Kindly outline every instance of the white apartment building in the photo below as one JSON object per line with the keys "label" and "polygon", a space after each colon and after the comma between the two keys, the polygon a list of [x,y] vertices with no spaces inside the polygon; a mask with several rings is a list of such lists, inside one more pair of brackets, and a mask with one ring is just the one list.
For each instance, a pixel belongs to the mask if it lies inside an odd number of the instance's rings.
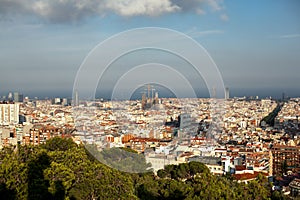
{"label": "white apartment building", "polygon": [[9,125],[18,124],[19,122],[19,104],[15,103],[0,103],[0,125]]}

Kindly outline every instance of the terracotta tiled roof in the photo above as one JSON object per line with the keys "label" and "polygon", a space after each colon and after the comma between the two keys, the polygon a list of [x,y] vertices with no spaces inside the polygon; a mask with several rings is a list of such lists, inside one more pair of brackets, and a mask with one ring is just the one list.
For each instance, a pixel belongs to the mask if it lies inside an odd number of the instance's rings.
{"label": "terracotta tiled roof", "polygon": [[246,170],[246,166],[244,165],[238,165],[236,166],[235,167],[236,171],[239,171]]}
{"label": "terracotta tiled roof", "polygon": [[260,173],[265,176],[267,176],[267,174],[265,173],[257,172],[252,173],[254,174],[250,173],[238,174],[233,174],[233,177],[237,180],[248,180],[256,178]]}

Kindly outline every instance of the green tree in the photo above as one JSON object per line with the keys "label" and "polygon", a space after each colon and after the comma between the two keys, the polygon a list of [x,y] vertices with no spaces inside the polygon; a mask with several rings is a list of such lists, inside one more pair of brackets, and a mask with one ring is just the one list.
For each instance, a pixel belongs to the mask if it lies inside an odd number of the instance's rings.
{"label": "green tree", "polygon": [[161,178],[166,178],[168,174],[164,169],[161,169],[157,171],[157,176]]}
{"label": "green tree", "polygon": [[[285,199],[281,193],[275,192],[271,193],[271,185],[265,177],[260,174],[256,180],[251,181],[247,184],[243,183],[239,183],[226,176],[214,176],[204,164],[197,162],[184,163],[177,165],[169,165],[157,172],[157,176],[152,172],[137,174],[132,174],[118,171],[101,163],[82,145],[76,145],[72,140],[57,138],[53,138],[50,142],[45,145],[37,146],[20,146],[2,149],[0,153],[0,191],[1,199],[93,199],[160,199],[233,199]],[[113,161],[119,158],[115,153],[127,151],[134,154],[139,155],[134,152],[127,149],[112,149],[112,151],[105,152],[102,156],[106,156]],[[145,160],[141,159],[143,163],[139,166],[147,167]],[[125,160],[119,163],[125,163],[130,160]]]}
{"label": "green tree", "polygon": [[46,141],[46,143],[42,145],[42,148],[44,148],[49,151],[65,151],[69,149],[71,149],[77,146],[73,141],[71,138],[63,139],[59,137],[55,137],[50,139]]}

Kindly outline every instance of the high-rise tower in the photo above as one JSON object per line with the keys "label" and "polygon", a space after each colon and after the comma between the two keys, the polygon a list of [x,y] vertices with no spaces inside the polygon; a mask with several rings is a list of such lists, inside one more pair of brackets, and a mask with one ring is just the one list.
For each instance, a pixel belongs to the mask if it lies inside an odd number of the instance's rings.
{"label": "high-rise tower", "polygon": [[14,102],[23,102],[23,95],[18,93],[19,92],[14,92],[13,97]]}
{"label": "high-rise tower", "polygon": [[225,92],[225,99],[229,99],[230,97],[230,92],[228,87],[226,87]]}
{"label": "high-rise tower", "polygon": [[74,106],[79,106],[79,99],[78,92],[76,89],[74,96],[74,103],[73,101]]}

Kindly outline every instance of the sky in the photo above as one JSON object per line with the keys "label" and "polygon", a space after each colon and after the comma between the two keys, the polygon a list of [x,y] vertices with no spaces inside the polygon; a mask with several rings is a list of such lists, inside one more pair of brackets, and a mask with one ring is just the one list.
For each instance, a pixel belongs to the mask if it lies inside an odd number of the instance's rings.
{"label": "sky", "polygon": [[[231,96],[258,96],[262,97],[271,96],[280,97],[283,91],[286,95],[293,97],[300,96],[300,0],[254,0],[248,1],[242,0],[102,0],[0,0],[0,95],[5,95],[12,90],[31,96],[48,97],[60,96],[71,97],[76,74],[84,60],[95,47],[106,39],[120,32],[136,28],[151,27],[158,27],[170,29],[181,32],[192,38],[205,48],[218,68],[226,87],[230,88]],[[113,70],[106,79],[114,76]],[[131,61],[126,60],[129,66]],[[128,43],[135,41],[123,41]],[[141,56],[137,54],[135,58]]]}

